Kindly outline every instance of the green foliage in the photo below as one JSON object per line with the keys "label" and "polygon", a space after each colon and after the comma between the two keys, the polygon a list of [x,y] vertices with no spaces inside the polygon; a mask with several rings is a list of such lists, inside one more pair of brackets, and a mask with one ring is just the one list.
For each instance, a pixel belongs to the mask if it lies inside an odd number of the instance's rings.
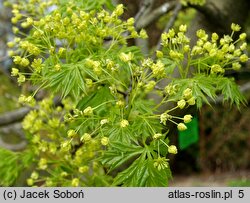
{"label": "green foliage", "polygon": [[[197,35],[199,39],[194,47],[190,48],[190,40],[185,34],[187,27],[181,24],[178,31],[172,29],[167,33],[162,33],[162,50],[157,50],[157,59],[144,58],[138,47],[128,45],[128,39],[147,38],[145,30],[136,31],[133,17],[124,22],[120,18],[124,11],[123,5],[116,6],[112,11],[103,9],[103,5],[112,10],[111,1],[55,1],[51,0],[44,5],[41,1],[36,1],[36,9],[31,3],[25,4],[21,3],[13,5],[14,15],[12,22],[26,30],[29,34],[22,36],[19,29],[15,26],[14,31],[20,38],[16,37],[13,42],[9,43],[14,50],[12,75],[17,77],[20,85],[28,81],[39,86],[32,96],[22,94],[19,99],[20,103],[36,107],[24,119],[23,124],[29,143],[29,148],[33,153],[34,159],[34,169],[27,181],[27,185],[61,186],[167,186],[171,176],[171,172],[167,158],[168,154],[176,154],[178,150],[175,145],[170,145],[167,137],[170,132],[166,127],[167,122],[173,122],[180,131],[187,128],[185,124],[191,121],[192,115],[179,116],[172,113],[177,109],[184,109],[194,105],[201,107],[204,102],[210,104],[210,99],[215,100],[220,93],[224,94],[224,99],[238,106],[245,101],[234,81],[225,77],[225,71],[240,68],[240,62],[244,62],[249,59],[243,52],[245,35],[241,34],[236,41],[231,40],[234,32],[239,31],[237,24],[232,27],[233,31],[231,36],[224,36],[221,40],[214,32],[211,38],[202,30],[197,31]],[[49,96],[38,102],[32,98],[40,89],[45,89]],[[62,97],[62,107],[54,105],[53,98],[56,94]],[[149,94],[158,94],[161,98],[160,102],[148,99]],[[167,79],[171,82],[162,89],[157,86],[161,81]],[[158,109],[163,106],[167,106],[163,113]],[[26,13],[27,17],[19,14]]]}
{"label": "green foliage", "polygon": [[146,158],[146,152],[144,152],[141,156],[134,161],[132,165],[123,171],[118,174],[115,179],[113,185],[134,186],[144,187],[161,186],[167,186],[168,184],[168,180],[167,182],[166,177],[170,178],[171,174],[170,170],[167,166],[161,170],[159,170],[155,169],[154,163],[152,159],[150,159]]}
{"label": "green foliage", "polygon": [[23,170],[31,165],[32,161],[33,155],[30,151],[25,151],[22,153],[18,153],[12,152],[8,150],[1,148],[0,149],[0,161],[1,159],[0,166],[1,170],[0,171],[0,185],[3,186],[12,186],[15,182],[18,177]]}

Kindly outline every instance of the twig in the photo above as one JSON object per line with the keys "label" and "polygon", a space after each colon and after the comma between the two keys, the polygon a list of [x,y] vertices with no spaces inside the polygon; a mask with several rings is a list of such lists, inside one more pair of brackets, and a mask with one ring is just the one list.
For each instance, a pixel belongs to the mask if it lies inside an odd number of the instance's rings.
{"label": "twig", "polygon": [[[182,8],[182,7],[181,3],[180,3],[176,4],[176,5],[174,9],[173,14],[170,19],[163,31],[164,32],[168,32],[169,29],[173,26],[176,19],[178,15],[178,14]],[[160,50],[162,48],[161,39],[161,37],[157,44],[156,49],[156,50]]]}
{"label": "twig", "polygon": [[140,5],[140,10],[138,12],[135,16],[134,18],[135,20],[135,28],[138,21],[139,21],[141,17],[148,13],[151,9],[154,2],[154,0],[144,0],[144,1],[142,0],[141,7]]}
{"label": "twig", "polygon": [[23,138],[24,136],[24,134],[22,130],[22,124],[18,122],[19,123],[15,123],[8,125],[5,126],[0,128],[0,132],[4,134],[9,134],[13,132],[16,134],[21,135],[19,136]]}
{"label": "twig", "polygon": [[15,151],[19,151],[25,149],[25,148],[27,144],[25,141],[20,142],[22,143],[15,144],[11,144],[5,143],[0,137],[0,147]]}
{"label": "twig", "polygon": [[[22,130],[22,126],[21,123],[14,123],[1,128],[0,129],[1,134],[3,134],[8,135],[13,133],[18,135],[21,137],[19,138],[24,138],[24,134]],[[4,142],[1,136],[0,138],[0,147],[6,148],[10,150],[18,151],[24,149],[26,147],[27,143],[25,139],[23,139],[17,144],[12,144]]]}
{"label": "twig", "polygon": [[0,126],[6,125],[12,123],[22,120],[25,116],[26,115],[28,114],[31,109],[30,107],[22,107],[22,108],[8,112],[1,115],[0,116]]}
{"label": "twig", "polygon": [[4,56],[0,57],[0,63],[1,63],[10,58],[7,54],[6,56]]}
{"label": "twig", "polygon": [[[30,111],[34,109],[38,109],[40,107],[36,106],[32,108],[30,107],[23,107],[16,110],[11,111],[0,115],[0,126],[2,126],[17,122],[17,121],[21,121]],[[61,101],[60,97],[56,96],[53,101],[55,106],[61,105]]]}
{"label": "twig", "polygon": [[169,2],[165,3],[159,7],[150,12],[151,13],[147,15],[143,15],[143,19],[141,16],[140,20],[136,24],[136,28],[139,30],[146,27],[161,16],[163,15],[174,8],[174,5],[177,3],[175,2]]}

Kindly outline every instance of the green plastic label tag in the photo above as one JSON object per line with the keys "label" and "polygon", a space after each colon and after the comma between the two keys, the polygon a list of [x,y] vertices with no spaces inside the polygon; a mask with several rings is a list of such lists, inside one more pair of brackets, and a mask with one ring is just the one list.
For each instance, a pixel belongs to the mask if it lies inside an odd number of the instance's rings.
{"label": "green plastic label tag", "polygon": [[198,118],[196,117],[194,117],[190,123],[184,124],[187,126],[187,130],[183,131],[179,131],[178,133],[179,143],[179,148],[182,150],[186,148],[192,144],[197,142],[199,139],[199,135]]}

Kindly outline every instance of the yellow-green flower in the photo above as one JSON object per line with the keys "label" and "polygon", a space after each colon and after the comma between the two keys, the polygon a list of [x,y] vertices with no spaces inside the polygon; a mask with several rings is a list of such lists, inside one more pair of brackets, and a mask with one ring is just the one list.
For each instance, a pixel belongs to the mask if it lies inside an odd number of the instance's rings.
{"label": "yellow-green flower", "polygon": [[107,146],[109,143],[109,138],[107,137],[103,137],[101,140],[101,144],[105,146]]}
{"label": "yellow-green flower", "polygon": [[85,108],[83,112],[85,116],[86,115],[89,116],[93,114],[93,108],[89,106],[88,108],[87,106],[86,110]]}
{"label": "yellow-green flower", "polygon": [[188,123],[191,122],[193,117],[189,114],[188,114],[183,117],[184,123]]}
{"label": "yellow-green flower", "polygon": [[172,154],[177,154],[177,147],[174,145],[170,145],[168,148],[168,152]]}
{"label": "yellow-green flower", "polygon": [[177,106],[181,109],[183,109],[185,107],[186,103],[187,102],[183,99],[177,102]]}
{"label": "yellow-green flower", "polygon": [[91,140],[91,135],[88,133],[84,133],[82,137],[81,136],[81,141],[87,142]]}
{"label": "yellow-green flower", "polygon": [[79,182],[80,182],[78,178],[74,178],[71,183],[71,186],[74,187],[78,187],[79,186]]}
{"label": "yellow-green flower", "polygon": [[178,130],[181,131],[185,131],[187,128],[185,124],[183,123],[179,123],[177,126]]}
{"label": "yellow-green flower", "polygon": [[17,76],[19,73],[19,69],[15,68],[12,68],[11,76]]}
{"label": "yellow-green flower", "polygon": [[120,127],[124,128],[128,126],[129,124],[128,120],[124,119],[122,121],[121,119],[120,126]]}
{"label": "yellow-green flower", "polygon": [[237,24],[233,23],[231,25],[231,29],[236,32],[240,31],[241,27]]}

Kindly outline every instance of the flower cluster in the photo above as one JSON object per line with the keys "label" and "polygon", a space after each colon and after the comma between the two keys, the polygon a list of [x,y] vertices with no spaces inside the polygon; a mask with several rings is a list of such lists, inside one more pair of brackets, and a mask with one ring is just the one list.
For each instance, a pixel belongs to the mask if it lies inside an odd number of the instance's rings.
{"label": "flower cluster", "polygon": [[[190,49],[190,40],[185,35],[186,30],[186,26],[182,25],[179,28],[179,32],[176,33],[172,28],[166,33],[162,33],[162,44],[166,53],[172,60],[176,62],[181,76],[183,77],[187,77],[187,73],[191,71],[190,67],[196,67],[193,71],[204,72],[208,74],[219,74],[223,75],[225,71],[231,69],[236,70],[240,70],[241,64],[248,60],[248,56],[244,52],[246,49],[246,43],[245,41],[246,37],[245,33],[240,34],[238,39],[234,41],[234,33],[240,31],[240,26],[233,23],[231,26],[232,31],[232,35],[225,35],[220,39],[217,33],[212,33],[210,40],[207,33],[203,29],[198,30],[196,34],[198,39],[195,46]],[[187,58],[189,61],[188,63],[184,63]],[[163,55],[165,54],[163,51]]]}

